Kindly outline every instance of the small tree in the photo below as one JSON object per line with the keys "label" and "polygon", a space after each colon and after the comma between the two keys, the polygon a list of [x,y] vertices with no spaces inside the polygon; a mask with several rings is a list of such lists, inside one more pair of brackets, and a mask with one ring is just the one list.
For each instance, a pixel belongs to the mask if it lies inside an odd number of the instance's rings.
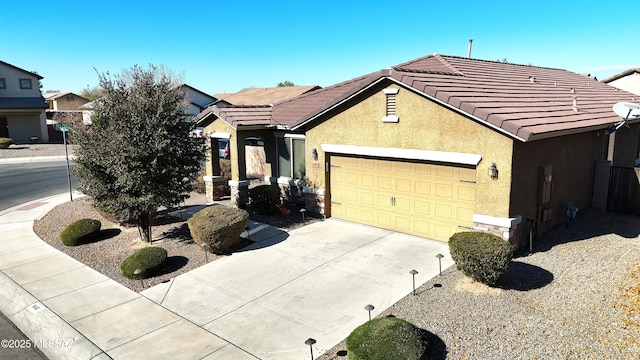
{"label": "small tree", "polygon": [[99,86],[95,86],[91,87],[90,88],[88,84],[80,93],[80,97],[81,96],[91,101],[95,100],[103,96],[104,92],[104,90]]}
{"label": "small tree", "polygon": [[151,227],[155,210],[161,206],[172,206],[184,200],[192,189],[192,183],[201,167],[204,156],[204,142],[190,135],[196,124],[187,121],[184,112],[186,108],[185,97],[169,72],[153,65],[147,70],[136,65],[113,78],[107,73],[98,76],[104,94],[96,103],[92,117],[92,126],[85,128],[73,127],[72,138],[77,147],[74,171],[78,179],[81,191],[92,198],[93,204],[97,209],[121,219],[136,219],[142,239],[148,242],[152,239]]}
{"label": "small tree", "polygon": [[277,85],[277,87],[291,87],[296,85],[293,82],[289,81],[285,81],[283,82],[279,82]]}

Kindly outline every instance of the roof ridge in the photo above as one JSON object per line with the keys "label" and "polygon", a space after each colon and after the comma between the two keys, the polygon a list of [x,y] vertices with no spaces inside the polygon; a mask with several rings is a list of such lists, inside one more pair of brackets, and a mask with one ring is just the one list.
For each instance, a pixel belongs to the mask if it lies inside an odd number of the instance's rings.
{"label": "roof ridge", "polygon": [[464,76],[464,73],[458,69],[453,65],[446,60],[443,56],[437,53],[434,53],[432,56],[442,63],[445,67],[460,75]]}
{"label": "roof ridge", "polygon": [[443,58],[452,58],[466,60],[482,62],[489,63],[503,64],[524,67],[536,68],[540,69],[555,70],[567,71],[572,72],[565,69],[549,67],[540,66],[528,64],[521,64],[508,62],[504,62],[497,60],[490,60],[475,58],[471,58],[459,56],[451,55],[442,55],[435,53],[433,55],[437,55]]}

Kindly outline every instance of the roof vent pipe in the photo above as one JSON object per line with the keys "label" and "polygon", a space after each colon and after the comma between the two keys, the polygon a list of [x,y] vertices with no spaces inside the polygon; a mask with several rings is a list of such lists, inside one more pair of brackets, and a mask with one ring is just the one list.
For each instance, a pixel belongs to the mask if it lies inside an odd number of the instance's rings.
{"label": "roof vent pipe", "polygon": [[577,96],[573,96],[573,107],[572,105],[573,110],[577,112],[578,111],[577,102]]}
{"label": "roof vent pipe", "polygon": [[472,48],[473,39],[469,39],[468,42],[468,53],[467,57],[470,59],[471,58],[471,54]]}

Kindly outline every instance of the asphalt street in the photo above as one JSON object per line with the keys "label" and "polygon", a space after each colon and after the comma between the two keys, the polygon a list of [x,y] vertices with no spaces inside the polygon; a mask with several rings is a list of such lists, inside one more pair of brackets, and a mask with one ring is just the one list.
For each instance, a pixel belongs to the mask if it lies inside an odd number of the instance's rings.
{"label": "asphalt street", "polygon": [[[5,164],[0,165],[0,211],[31,201],[68,191],[68,182],[66,160],[52,162]],[[30,340],[6,318],[4,314],[0,313],[0,360],[18,360],[47,359],[42,353],[35,349],[35,344]],[[77,187],[77,181],[72,177],[72,188]]]}
{"label": "asphalt street", "polygon": [[[0,165],[0,211],[2,211],[20,204],[67,191],[69,190],[66,164],[65,160],[60,161],[8,164],[4,164]],[[77,188],[77,182],[72,174],[71,180],[73,189]]]}

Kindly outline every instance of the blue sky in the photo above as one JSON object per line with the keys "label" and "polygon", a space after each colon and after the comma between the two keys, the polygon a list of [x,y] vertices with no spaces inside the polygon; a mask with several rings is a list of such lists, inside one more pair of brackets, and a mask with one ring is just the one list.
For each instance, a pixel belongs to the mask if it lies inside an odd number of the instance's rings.
{"label": "blue sky", "polygon": [[163,65],[182,75],[186,83],[207,93],[234,92],[247,87],[270,87],[288,79],[298,85],[327,86],[432,53],[467,56],[468,39],[474,38],[472,57],[489,60],[506,59],[510,62],[565,69],[580,73],[590,73],[601,79],[633,67],[640,67],[640,46],[638,42],[637,0],[597,1],[428,1],[242,1],[68,1],[32,1],[0,0],[3,25],[0,34],[0,60],[43,75],[43,89],[79,92],[85,87],[98,85],[98,73],[117,73],[134,65]]}

